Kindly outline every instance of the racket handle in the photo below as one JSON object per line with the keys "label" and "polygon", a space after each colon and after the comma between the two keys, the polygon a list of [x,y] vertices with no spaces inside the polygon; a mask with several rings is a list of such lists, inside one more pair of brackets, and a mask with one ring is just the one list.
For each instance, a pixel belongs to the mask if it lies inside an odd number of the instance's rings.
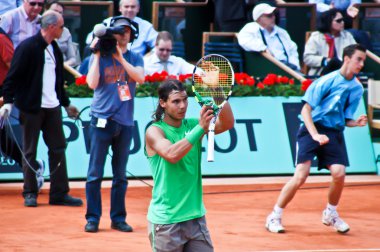
{"label": "racket handle", "polygon": [[209,162],[213,162],[214,160],[214,135],[215,137],[214,127],[211,127],[213,128],[209,130],[208,135],[208,146],[207,161]]}

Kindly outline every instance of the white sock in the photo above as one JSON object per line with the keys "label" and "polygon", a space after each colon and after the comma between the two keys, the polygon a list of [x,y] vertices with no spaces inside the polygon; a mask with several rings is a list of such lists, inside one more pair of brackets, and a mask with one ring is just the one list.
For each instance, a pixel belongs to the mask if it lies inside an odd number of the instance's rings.
{"label": "white sock", "polygon": [[283,212],[283,208],[280,207],[276,204],[274,207],[273,212],[277,215],[282,216]]}
{"label": "white sock", "polygon": [[335,212],[337,208],[337,206],[332,205],[329,203],[328,202],[326,209],[328,212],[329,213]]}

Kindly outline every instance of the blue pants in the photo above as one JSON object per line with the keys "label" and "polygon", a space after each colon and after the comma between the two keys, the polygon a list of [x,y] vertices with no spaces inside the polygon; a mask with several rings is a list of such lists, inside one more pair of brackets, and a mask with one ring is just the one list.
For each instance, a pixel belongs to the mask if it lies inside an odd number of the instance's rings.
{"label": "blue pants", "polygon": [[126,217],[125,200],[125,196],[127,188],[126,166],[127,164],[132,136],[133,126],[125,126],[109,119],[106,124],[105,128],[96,127],[98,118],[92,117],[89,131],[90,135],[90,158],[86,184],[86,190],[87,208],[86,217],[87,221],[99,222],[102,213],[101,194],[101,184],[104,172],[104,166],[110,145],[112,149],[112,169],[113,177],[111,193],[111,204],[110,217],[113,222],[120,222],[125,221]]}

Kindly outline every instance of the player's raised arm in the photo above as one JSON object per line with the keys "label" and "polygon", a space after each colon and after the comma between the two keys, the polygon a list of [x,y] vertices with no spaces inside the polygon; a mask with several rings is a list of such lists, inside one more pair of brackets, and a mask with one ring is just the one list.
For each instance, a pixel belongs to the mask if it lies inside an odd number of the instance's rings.
{"label": "player's raised arm", "polygon": [[234,117],[231,106],[230,105],[228,101],[223,107],[223,108],[218,117],[215,128],[215,134],[219,134],[224,132],[234,127]]}

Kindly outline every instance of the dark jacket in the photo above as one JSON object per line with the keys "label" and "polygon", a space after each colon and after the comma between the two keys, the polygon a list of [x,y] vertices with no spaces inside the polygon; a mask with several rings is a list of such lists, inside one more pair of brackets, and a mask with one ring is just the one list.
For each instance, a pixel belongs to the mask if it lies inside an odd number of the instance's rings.
{"label": "dark jacket", "polygon": [[[22,111],[32,113],[36,113],[40,110],[41,106],[43,82],[43,76],[44,62],[45,58],[44,53],[48,45],[42,36],[41,31],[35,35],[25,40],[16,48],[9,72],[3,84],[3,89],[4,103],[13,103]],[[63,56],[56,42],[54,40],[51,44],[54,50],[54,55],[56,63],[56,70],[55,68],[56,78],[55,89],[60,105],[66,107],[71,103],[64,89],[63,70]]]}

